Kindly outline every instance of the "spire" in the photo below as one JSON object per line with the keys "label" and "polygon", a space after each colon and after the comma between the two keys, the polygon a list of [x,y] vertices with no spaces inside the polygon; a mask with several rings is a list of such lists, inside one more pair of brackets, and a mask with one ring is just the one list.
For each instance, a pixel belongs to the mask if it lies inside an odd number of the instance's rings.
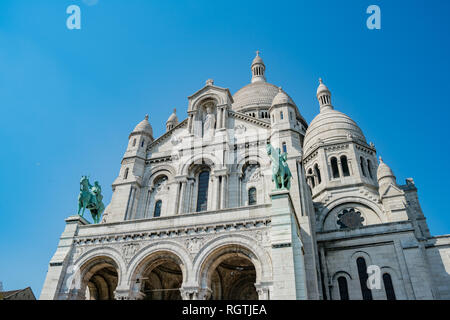
{"label": "spire", "polygon": [[251,82],[253,83],[258,82],[266,82],[265,73],[265,67],[264,63],[262,59],[259,55],[260,51],[256,51],[256,57],[253,59],[251,67],[252,74],[252,78]]}
{"label": "spire", "polygon": [[320,106],[320,111],[330,110],[334,109],[331,103],[331,93],[325,84],[323,83],[322,78],[319,78],[319,85],[317,91],[317,98],[319,102]]}
{"label": "spire", "polygon": [[176,114],[176,107],[175,109],[174,107],[173,112],[168,119],[166,123],[166,130],[168,131],[174,128],[178,123],[178,118]]}
{"label": "spire", "polygon": [[380,155],[379,160],[379,165],[377,171],[377,179],[380,186],[382,185],[386,185],[391,184],[396,185],[396,178],[392,170],[383,160]]}

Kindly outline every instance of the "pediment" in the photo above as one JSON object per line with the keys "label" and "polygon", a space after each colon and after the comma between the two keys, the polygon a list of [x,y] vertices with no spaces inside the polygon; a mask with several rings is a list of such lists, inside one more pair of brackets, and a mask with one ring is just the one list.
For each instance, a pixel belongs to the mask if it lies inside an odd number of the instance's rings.
{"label": "pediment", "polygon": [[229,89],[219,87],[212,84],[208,84],[202,88],[192,95],[188,97],[189,104],[188,111],[195,110],[199,102],[206,99],[210,98],[217,101],[217,105],[232,105],[234,101]]}

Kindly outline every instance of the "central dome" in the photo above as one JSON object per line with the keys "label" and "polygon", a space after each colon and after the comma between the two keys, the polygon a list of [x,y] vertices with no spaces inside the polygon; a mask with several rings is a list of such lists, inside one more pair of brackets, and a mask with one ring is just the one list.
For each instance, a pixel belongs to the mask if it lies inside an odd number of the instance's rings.
{"label": "central dome", "polygon": [[[256,108],[261,109],[269,109],[271,106],[274,99],[279,92],[279,88],[272,84],[265,82],[256,82],[247,85],[236,92],[233,96],[234,102],[232,106],[233,110],[241,112],[247,109],[252,109]],[[294,105],[295,104],[289,96],[289,102]]]}
{"label": "central dome", "polygon": [[[252,62],[251,66],[252,76],[251,83],[242,88],[233,95],[234,102],[232,108],[234,111],[243,112],[256,109],[263,110],[268,110],[272,105],[274,99],[279,92],[279,88],[272,84],[266,82],[265,73],[265,65],[257,50],[257,55]],[[288,96],[288,102],[295,106],[295,104],[292,99]]]}

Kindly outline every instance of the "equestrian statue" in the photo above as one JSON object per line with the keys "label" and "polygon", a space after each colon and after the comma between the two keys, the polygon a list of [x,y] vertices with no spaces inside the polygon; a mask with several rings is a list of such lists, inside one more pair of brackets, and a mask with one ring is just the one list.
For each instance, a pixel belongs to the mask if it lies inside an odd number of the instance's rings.
{"label": "equestrian statue", "polygon": [[[100,218],[105,208],[102,201],[103,197],[101,193],[101,187],[97,181],[94,182],[94,186],[91,185],[87,176],[82,176],[80,183],[80,193],[78,197],[78,215],[83,216],[85,209],[89,209],[95,224],[97,224],[100,222]],[[79,212],[83,209],[81,213]]]}
{"label": "equestrian statue", "polygon": [[287,152],[281,153],[280,147],[275,149],[269,142],[266,147],[267,153],[271,159],[272,169],[272,181],[275,182],[276,190],[286,189],[289,190],[290,188],[290,182],[292,175],[289,169],[287,162]]}

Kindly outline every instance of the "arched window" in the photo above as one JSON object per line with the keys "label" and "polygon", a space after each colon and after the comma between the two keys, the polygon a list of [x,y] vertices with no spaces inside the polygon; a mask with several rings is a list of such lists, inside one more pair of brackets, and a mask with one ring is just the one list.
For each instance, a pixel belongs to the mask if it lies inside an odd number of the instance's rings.
{"label": "arched window", "polygon": [[122,178],[127,179],[128,178],[129,168],[126,168],[124,173],[124,177]]}
{"label": "arched window", "polygon": [[313,175],[313,172],[311,168],[308,171],[308,178],[310,182],[311,187],[313,188],[315,187],[315,183]]}
{"label": "arched window", "polygon": [[392,280],[390,274],[386,273],[384,274],[383,275],[383,281],[385,289],[387,300],[396,300],[396,297],[395,292],[393,286]]}
{"label": "arched window", "polygon": [[338,178],[340,177],[339,172],[337,160],[334,156],[332,159],[331,157],[331,164],[332,174],[333,178]]}
{"label": "arched window", "polygon": [[314,167],[316,178],[317,176],[317,181],[319,185],[321,182],[321,176],[320,171],[317,164],[316,163]]}
{"label": "arched window", "polygon": [[253,205],[257,204],[257,200],[256,189],[257,188],[253,187],[248,190],[248,203],[249,205]]}
{"label": "arched window", "polygon": [[366,176],[365,168],[364,164],[364,160],[362,156],[360,158],[360,164],[363,176]]}
{"label": "arched window", "polygon": [[161,200],[158,200],[155,205],[154,214],[153,216],[156,217],[160,217],[161,212],[162,202]]}
{"label": "arched window", "polygon": [[347,279],[344,277],[342,276],[338,278],[338,284],[340,296],[341,301],[342,300],[349,300],[349,297]]}
{"label": "arched window", "polygon": [[340,157],[342,169],[343,175],[345,177],[350,176],[350,173],[348,165],[347,157],[344,155]]}
{"label": "arched window", "polygon": [[283,142],[282,145],[282,149],[284,153],[287,153],[287,149],[286,142]]}
{"label": "arched window", "polygon": [[142,140],[141,145],[141,147],[144,147],[145,141],[146,140]]}
{"label": "arched window", "polygon": [[367,267],[365,259],[361,257],[360,256],[357,260],[357,265],[361,288],[363,300],[372,300],[372,294],[371,290],[367,287],[368,274],[367,273]]}
{"label": "arched window", "polygon": [[371,162],[368,158],[367,163],[367,167],[370,178],[373,179],[373,177],[371,167]]}
{"label": "arched window", "polygon": [[210,177],[209,171],[202,171],[199,175],[198,180],[198,184],[197,205],[197,212],[206,211],[207,209],[208,190],[209,180],[209,175]]}

